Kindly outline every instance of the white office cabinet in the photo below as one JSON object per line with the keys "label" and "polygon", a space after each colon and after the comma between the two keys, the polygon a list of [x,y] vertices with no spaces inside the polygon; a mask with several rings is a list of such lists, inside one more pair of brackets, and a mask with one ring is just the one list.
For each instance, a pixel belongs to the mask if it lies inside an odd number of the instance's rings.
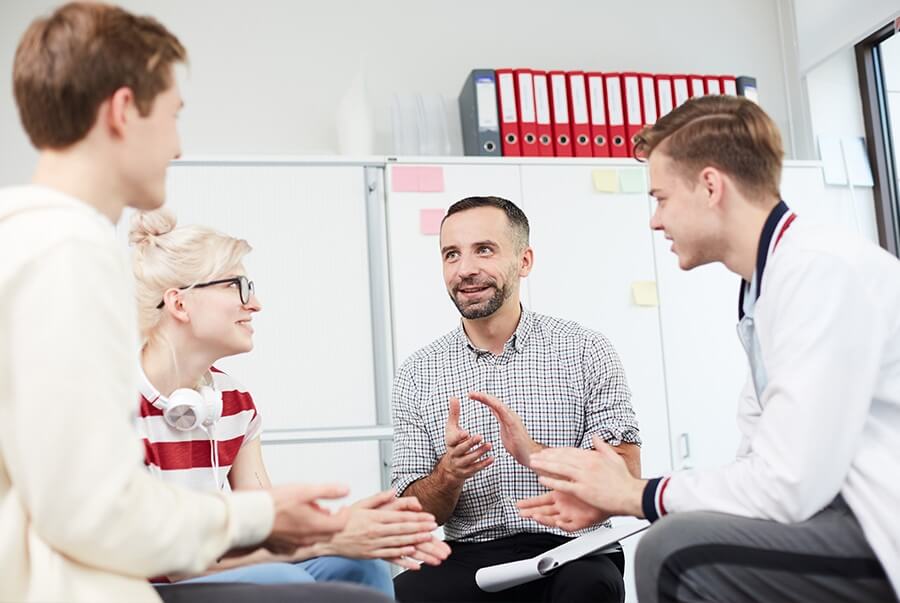
{"label": "white office cabinet", "polygon": [[535,262],[530,278],[531,306],[535,311],[575,321],[608,337],[618,352],[624,365],[643,439],[642,462],[644,475],[657,475],[670,471],[669,438],[658,307],[654,304],[641,307],[635,303],[633,288],[637,283],[655,281],[654,261],[649,227],[649,205],[646,193],[598,193],[593,188],[591,166],[565,165],[522,165],[524,209],[530,219]]}
{"label": "white office cabinet", "polygon": [[267,444],[263,446],[263,457],[271,480],[274,485],[281,485],[301,482],[319,484],[330,483],[347,485],[350,489],[350,495],[342,501],[327,503],[331,506],[342,505],[370,496],[381,489],[380,472],[375,469],[378,459],[379,451],[377,442],[331,442],[288,444]]}
{"label": "white office cabinet", "polygon": [[219,365],[250,390],[261,413],[265,429],[291,429],[375,424],[373,356],[365,198],[364,167],[351,166],[245,165],[175,165],[169,170],[168,203],[183,224],[200,223],[247,240],[254,248],[244,262],[263,308],[254,318],[254,351],[222,361]]}
{"label": "white office cabinet", "polygon": [[721,465],[734,457],[739,440],[736,418],[738,395],[747,373],[747,362],[736,332],[738,298],[740,279],[721,264],[708,265],[686,272],[679,269],[677,257],[670,249],[672,243],[664,239],[662,232],[653,235],[658,278],[663,348],[664,352],[674,468],[708,467]]}
{"label": "white office cabinet", "polygon": [[[388,164],[386,174],[386,198],[394,352],[397,367],[412,353],[455,328],[459,324],[460,316],[448,294],[443,280],[439,238],[438,234],[424,234],[422,228],[423,211],[433,210],[443,212],[458,200],[471,196],[495,195],[506,198],[518,204],[521,196],[518,165],[495,165],[445,164],[437,167],[442,171],[443,191],[433,192],[401,191],[394,178],[394,171],[422,168],[414,164]],[[527,284],[523,283],[523,301],[527,302]]]}

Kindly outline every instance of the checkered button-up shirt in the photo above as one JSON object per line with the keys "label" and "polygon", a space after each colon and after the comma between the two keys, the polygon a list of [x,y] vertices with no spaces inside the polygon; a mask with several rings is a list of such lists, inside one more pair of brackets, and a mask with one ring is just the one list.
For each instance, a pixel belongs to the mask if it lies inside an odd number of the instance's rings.
{"label": "checkered button-up shirt", "polygon": [[[487,407],[466,397],[469,391],[483,391],[499,398],[520,416],[533,440],[549,447],[569,446],[591,448],[594,434],[613,445],[624,443],[640,444],[638,426],[630,401],[630,393],[620,359],[608,339],[573,322],[537,314],[524,309],[518,327],[499,355],[474,347],[461,326],[417,352],[402,364],[395,380],[392,399],[394,438],[392,482],[400,494],[413,482],[429,475],[446,451],[445,432],[450,396],[461,400],[460,426],[473,434],[482,434],[493,446],[494,462],[465,482],[455,510],[443,528],[447,539],[473,542],[488,541],[522,532],[549,532],[570,536],[574,534],[546,527],[520,516],[515,505],[516,501],[546,492],[534,472],[519,464],[502,445],[498,423]],[[589,532],[591,527],[574,535]]]}

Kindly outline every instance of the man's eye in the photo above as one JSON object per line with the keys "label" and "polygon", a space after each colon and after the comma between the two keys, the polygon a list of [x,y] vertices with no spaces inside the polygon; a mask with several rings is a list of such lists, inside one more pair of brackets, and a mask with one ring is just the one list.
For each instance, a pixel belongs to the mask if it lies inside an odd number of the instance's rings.
{"label": "man's eye", "polygon": [[444,255],[445,259],[454,259],[457,257],[458,253],[456,252],[449,252]]}

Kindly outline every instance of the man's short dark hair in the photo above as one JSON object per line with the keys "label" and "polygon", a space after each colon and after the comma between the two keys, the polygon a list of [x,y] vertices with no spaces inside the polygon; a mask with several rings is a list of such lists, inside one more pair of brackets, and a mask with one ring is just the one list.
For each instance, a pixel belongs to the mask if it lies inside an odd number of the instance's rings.
{"label": "man's short dark hair", "polygon": [[513,233],[513,238],[518,244],[520,250],[525,249],[529,244],[530,227],[527,217],[519,207],[509,200],[495,196],[474,196],[465,198],[451,205],[442,221],[442,225],[445,220],[453,214],[480,207],[492,207],[502,210],[505,214]]}

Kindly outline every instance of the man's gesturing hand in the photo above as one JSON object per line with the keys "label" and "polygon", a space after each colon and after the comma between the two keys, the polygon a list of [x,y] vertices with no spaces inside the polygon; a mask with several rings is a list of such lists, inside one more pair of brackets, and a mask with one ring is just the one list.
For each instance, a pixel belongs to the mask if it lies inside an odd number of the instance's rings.
{"label": "man's gesturing hand", "polygon": [[449,400],[449,412],[445,432],[445,440],[447,451],[438,464],[438,469],[443,472],[450,482],[460,484],[479,471],[490,465],[493,461],[493,457],[489,456],[483,459],[478,460],[491,450],[491,444],[483,441],[483,437],[479,435],[471,435],[459,426],[460,406],[459,399],[454,397]]}
{"label": "man's gesturing hand", "polygon": [[530,436],[520,417],[502,402],[498,399],[485,393],[477,392],[471,392],[468,397],[487,406],[499,422],[501,438],[504,446],[520,464],[526,467],[530,467],[530,459],[531,455],[545,448],[534,441]]}

